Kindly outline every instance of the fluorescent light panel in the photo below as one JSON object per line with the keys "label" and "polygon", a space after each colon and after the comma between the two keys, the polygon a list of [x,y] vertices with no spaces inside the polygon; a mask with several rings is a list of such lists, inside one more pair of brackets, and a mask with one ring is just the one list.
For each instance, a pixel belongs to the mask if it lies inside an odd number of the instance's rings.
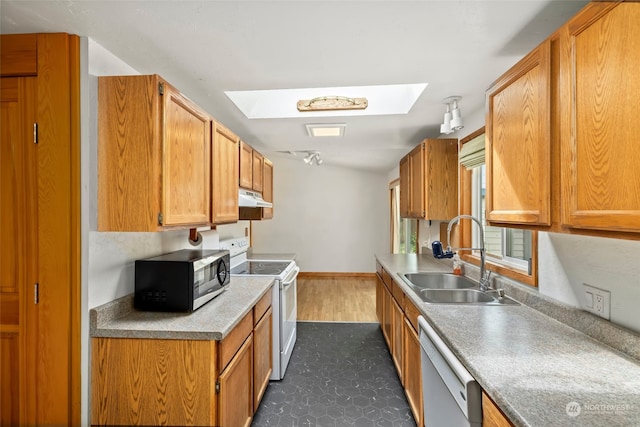
{"label": "fluorescent light panel", "polygon": [[346,123],[324,124],[307,124],[305,125],[307,132],[310,137],[336,137],[343,136],[346,127]]}
{"label": "fluorescent light panel", "polygon": [[[250,119],[318,117],[353,116],[407,114],[427,86],[427,83],[411,84],[317,88],[241,91],[224,91],[228,98]],[[324,96],[345,96],[353,98],[363,97],[368,99],[368,107],[364,110],[346,110],[301,112],[297,110],[297,102],[302,99],[311,99]]]}

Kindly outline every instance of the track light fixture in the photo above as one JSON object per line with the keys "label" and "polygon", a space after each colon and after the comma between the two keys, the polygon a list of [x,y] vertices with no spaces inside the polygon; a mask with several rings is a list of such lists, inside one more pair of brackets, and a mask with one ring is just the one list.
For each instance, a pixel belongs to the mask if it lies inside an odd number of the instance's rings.
{"label": "track light fixture", "polygon": [[461,100],[461,96],[453,96],[446,98],[442,101],[446,106],[446,111],[444,115],[444,120],[440,127],[440,132],[443,134],[449,134],[461,129],[464,127],[460,111],[458,107],[458,102]]}
{"label": "track light fixture", "polygon": [[306,155],[303,159],[306,164],[311,165],[315,163],[315,164],[319,166],[323,163],[323,161],[320,156],[320,152],[308,152],[307,157]]}

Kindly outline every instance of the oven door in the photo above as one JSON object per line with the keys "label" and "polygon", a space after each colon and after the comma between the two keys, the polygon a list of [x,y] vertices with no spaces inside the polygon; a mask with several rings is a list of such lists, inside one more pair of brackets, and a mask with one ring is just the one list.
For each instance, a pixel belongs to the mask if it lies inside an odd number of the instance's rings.
{"label": "oven door", "polygon": [[[293,348],[295,341],[295,335],[297,316],[297,275],[300,270],[297,266],[280,282],[280,314],[281,318],[280,325],[280,350],[287,363]],[[286,367],[286,363],[282,359],[283,367]]]}

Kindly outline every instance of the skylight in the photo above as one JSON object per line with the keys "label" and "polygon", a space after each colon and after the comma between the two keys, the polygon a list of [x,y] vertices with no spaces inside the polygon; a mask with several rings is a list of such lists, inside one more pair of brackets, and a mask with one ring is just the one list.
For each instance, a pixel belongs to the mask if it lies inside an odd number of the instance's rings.
{"label": "skylight", "polygon": [[[426,87],[427,83],[411,84],[317,88],[241,91],[225,91],[226,96],[250,119],[297,118],[342,116],[358,116],[407,114]],[[297,110],[297,101],[304,99],[310,99],[325,96],[343,96],[351,98],[366,98],[369,106],[364,110],[313,111],[301,112]]]}

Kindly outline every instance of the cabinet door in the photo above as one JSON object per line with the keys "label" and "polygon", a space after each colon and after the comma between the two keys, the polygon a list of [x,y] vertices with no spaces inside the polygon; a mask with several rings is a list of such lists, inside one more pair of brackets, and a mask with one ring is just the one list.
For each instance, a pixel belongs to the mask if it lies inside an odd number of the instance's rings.
{"label": "cabinet door", "polygon": [[587,229],[640,232],[640,151],[637,146],[640,129],[638,95],[640,91],[640,80],[637,76],[640,65],[640,3],[593,3],[562,28],[561,36],[560,70],[562,85],[563,112],[561,119],[562,206],[561,217],[563,225]]}
{"label": "cabinet door", "polygon": [[550,81],[551,77],[550,54],[550,41],[546,40],[508,71],[487,92],[486,142],[486,156],[487,184],[486,204],[487,220],[496,223],[550,225],[551,221],[550,203],[551,197],[551,171],[550,164],[551,142],[550,108],[551,98]]}
{"label": "cabinet door", "polygon": [[253,379],[254,383],[253,398],[253,412],[257,411],[261,399],[268,386],[272,368],[272,308],[270,307],[263,317],[254,328],[254,350]]}
{"label": "cabinet door", "polygon": [[[264,171],[263,175],[264,179],[263,188],[263,199],[268,202],[273,203],[273,165],[271,161],[265,158],[264,159]],[[263,208],[262,219],[269,219],[273,218],[273,208]]]}
{"label": "cabinet door", "polygon": [[383,336],[391,352],[392,349],[392,301],[393,299],[390,292],[387,287],[383,285],[383,321],[382,328]]}
{"label": "cabinet door", "polygon": [[403,364],[404,370],[403,383],[408,402],[418,426],[423,426],[423,405],[421,365],[421,350],[419,341],[419,337],[408,318],[404,318],[403,349]]}
{"label": "cabinet door", "polygon": [[253,149],[249,145],[242,141],[240,142],[239,165],[240,169],[239,174],[239,186],[251,190],[253,187]]}
{"label": "cabinet door", "polygon": [[410,188],[411,180],[409,158],[408,154],[400,160],[399,168],[400,170],[400,215],[403,219],[409,217],[409,211],[411,192],[411,186]]}
{"label": "cabinet door", "polygon": [[490,398],[483,392],[482,395],[482,410],[483,414],[482,427],[513,427],[513,425],[503,414]]}
{"label": "cabinet door", "polygon": [[458,150],[457,139],[429,139],[424,141],[424,188],[425,192],[423,206],[425,211],[424,218],[426,219],[447,221],[456,216],[458,211]]}
{"label": "cabinet door", "polygon": [[218,379],[219,383],[218,408],[219,417],[218,425],[223,426],[240,426],[248,427],[251,423],[254,405],[253,398],[253,340],[251,333],[228,365]]}
{"label": "cabinet door", "polygon": [[254,191],[262,193],[263,189],[264,177],[263,178],[264,170],[264,157],[257,151],[253,149],[252,160],[252,188]]}
{"label": "cabinet door", "polygon": [[165,82],[163,100],[164,111],[163,144],[162,205],[163,225],[200,224],[209,224],[210,212],[210,164],[211,160],[210,153],[211,142],[210,119],[207,114]]}
{"label": "cabinet door", "polygon": [[211,222],[215,224],[237,222],[239,218],[238,195],[239,151],[239,138],[223,126],[214,122],[213,125],[214,129],[211,172],[212,170],[212,207]]}
{"label": "cabinet door", "polygon": [[424,191],[425,186],[424,177],[423,159],[424,155],[424,144],[420,144],[409,153],[410,188],[409,211],[409,217],[414,218],[422,218],[425,216]]}
{"label": "cabinet door", "polygon": [[403,361],[402,348],[403,343],[404,313],[394,298],[391,298],[392,332],[392,358],[396,368],[400,380],[404,383]]}
{"label": "cabinet door", "polygon": [[376,273],[376,315],[379,322],[381,326],[384,325],[384,317],[383,319],[384,308],[383,303],[384,299],[384,285],[380,276]]}

